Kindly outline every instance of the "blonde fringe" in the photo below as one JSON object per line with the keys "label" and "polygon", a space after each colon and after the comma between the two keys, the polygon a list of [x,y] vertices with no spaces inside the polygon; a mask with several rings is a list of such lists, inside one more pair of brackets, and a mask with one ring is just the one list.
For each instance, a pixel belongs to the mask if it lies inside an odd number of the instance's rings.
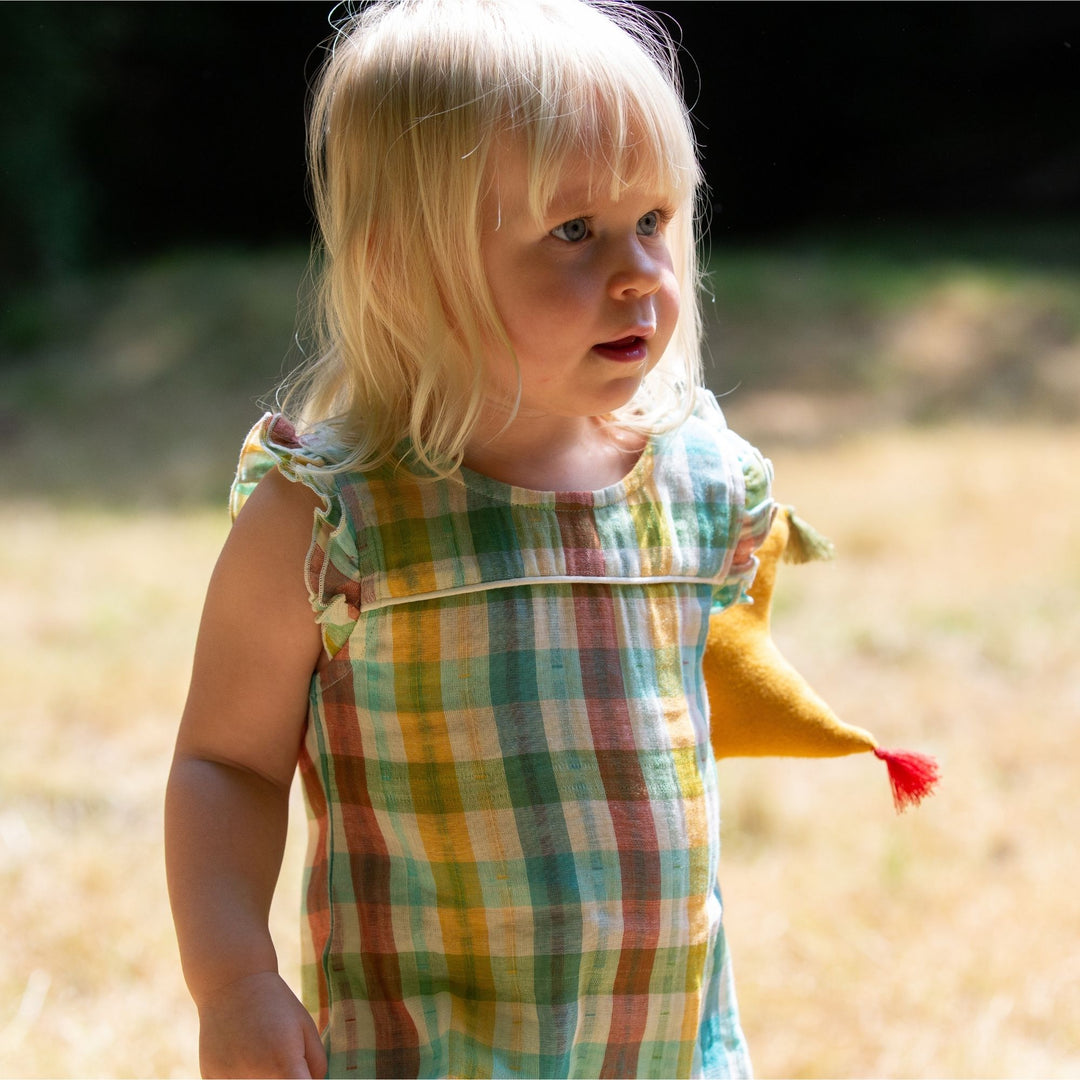
{"label": "blonde fringe", "polygon": [[456,470],[482,413],[485,383],[484,342],[510,348],[482,272],[479,211],[490,181],[490,163],[500,138],[524,144],[528,156],[531,206],[541,215],[569,165],[589,154],[614,195],[625,185],[646,182],[675,196],[679,208],[669,232],[682,298],[682,312],[670,345],[635,397],[610,420],[648,435],[676,426],[689,414],[701,375],[697,219],[701,180],[694,139],[679,87],[676,47],[654,15],[626,3],[570,0],[394,0],[365,6],[341,24],[312,98],[309,123],[309,170],[321,241],[311,265],[313,284],[307,312],[311,357],[279,387],[279,407],[331,456],[334,470],[374,468],[409,444],[417,462],[437,476]]}

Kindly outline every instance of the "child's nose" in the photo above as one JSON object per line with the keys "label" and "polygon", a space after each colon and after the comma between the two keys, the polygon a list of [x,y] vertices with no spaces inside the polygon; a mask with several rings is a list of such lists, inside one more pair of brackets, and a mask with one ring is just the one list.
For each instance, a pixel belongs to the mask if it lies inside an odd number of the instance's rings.
{"label": "child's nose", "polygon": [[621,246],[615,257],[613,269],[609,278],[609,294],[617,299],[623,299],[650,295],[658,290],[661,282],[662,266],[652,253],[645,248],[636,235],[632,240]]}

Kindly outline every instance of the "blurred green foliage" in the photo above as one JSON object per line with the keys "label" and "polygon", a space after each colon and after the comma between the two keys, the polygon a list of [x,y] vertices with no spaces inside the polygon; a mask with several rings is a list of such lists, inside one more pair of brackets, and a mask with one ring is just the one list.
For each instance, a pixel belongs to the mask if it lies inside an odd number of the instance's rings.
{"label": "blurred green foliage", "polygon": [[220,497],[238,442],[281,377],[301,358],[296,336],[298,292],[305,277],[308,253],[293,247],[254,255],[227,251],[175,253],[131,267],[75,276],[28,293],[0,319],[0,418],[15,453],[0,493],[54,496],[77,502],[106,500],[141,505],[197,502]]}
{"label": "blurred green foliage", "polygon": [[305,58],[326,31],[327,5],[167,4],[24,2],[0,4],[0,290],[7,294],[27,284],[53,283],[75,271],[148,257],[179,244],[241,244],[254,237],[264,245],[303,241],[311,222],[304,206],[303,122]]}
{"label": "blurred green foliage", "polygon": [[[949,222],[961,214],[1062,216],[1080,210],[1080,86],[1073,6],[1046,4],[689,4],[673,0],[648,0],[670,16],[688,51],[684,66],[712,198],[712,225],[725,242],[784,238],[813,223],[850,226],[903,215]],[[0,3],[0,291],[119,261],[130,262],[179,246],[276,246],[307,241],[311,226],[304,181],[304,96],[332,24],[347,8],[329,2],[305,4],[56,2]],[[32,334],[33,312],[18,315]]]}
{"label": "blurred green foliage", "polygon": [[52,277],[79,264],[85,255],[90,233],[91,182],[78,153],[80,124],[94,111],[101,86],[94,76],[99,56],[115,38],[116,26],[108,19],[81,19],[74,24],[65,5],[21,4],[4,4],[0,10],[0,133],[0,206],[4,206],[5,249],[20,256],[21,267],[6,258],[0,259],[0,283],[10,286],[17,276],[33,280]]}

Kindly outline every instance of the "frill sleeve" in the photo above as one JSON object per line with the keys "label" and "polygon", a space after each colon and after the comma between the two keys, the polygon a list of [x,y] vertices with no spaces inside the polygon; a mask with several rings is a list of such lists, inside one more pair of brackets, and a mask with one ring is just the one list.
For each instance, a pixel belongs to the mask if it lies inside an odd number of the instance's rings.
{"label": "frill sleeve", "polygon": [[312,539],[303,568],[310,601],[320,627],[326,652],[332,659],[348,639],[360,613],[360,590],[355,531],[350,527],[335,473],[327,469],[325,457],[304,444],[289,421],[281,415],[266,413],[251,430],[244,441],[229,498],[230,515],[234,521],[260,480],[274,467],[290,482],[301,483],[319,496],[323,505],[316,509],[313,518]]}
{"label": "frill sleeve", "polygon": [[723,435],[733,462],[735,486],[742,491],[741,507],[737,504],[732,519],[731,545],[733,552],[731,565],[723,583],[714,590],[713,610],[753,601],[746,595],[757,573],[758,559],[754,553],[767,537],[773,520],[775,505],[772,494],[773,468],[771,462],[754,447],[729,429],[725,429]]}

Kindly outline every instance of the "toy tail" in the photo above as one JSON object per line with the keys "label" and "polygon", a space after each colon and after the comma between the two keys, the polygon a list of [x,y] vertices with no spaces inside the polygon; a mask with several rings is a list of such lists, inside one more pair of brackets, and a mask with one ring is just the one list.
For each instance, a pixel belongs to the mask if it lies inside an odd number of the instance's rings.
{"label": "toy tail", "polygon": [[831,541],[795,514],[791,507],[785,507],[780,511],[787,514],[789,530],[783,556],[784,562],[799,564],[817,560],[831,560],[835,554],[834,546]]}
{"label": "toy tail", "polygon": [[875,748],[874,754],[886,763],[892,790],[894,804],[898,813],[903,811],[909,806],[917,805],[935,789],[940,777],[938,764],[932,757],[908,751],[894,751]]}

